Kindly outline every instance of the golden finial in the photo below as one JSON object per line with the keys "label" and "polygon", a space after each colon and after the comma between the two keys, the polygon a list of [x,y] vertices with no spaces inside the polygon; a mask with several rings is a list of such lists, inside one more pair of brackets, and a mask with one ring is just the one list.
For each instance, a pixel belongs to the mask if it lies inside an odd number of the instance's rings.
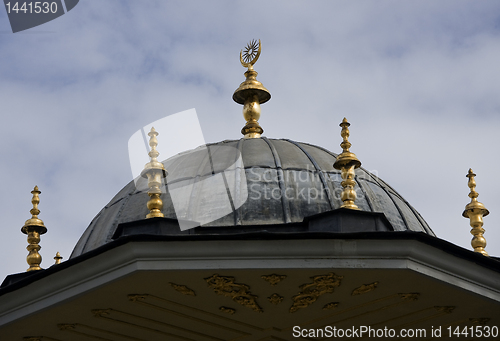
{"label": "golden finial", "polygon": [[351,144],[348,140],[349,134],[348,128],[350,124],[345,117],[339,126],[342,127],[341,134],[343,141],[340,145],[343,149],[343,151],[337,158],[333,166],[336,169],[341,170],[341,176],[343,180],[341,183],[343,190],[341,194],[341,200],[344,202],[340,208],[359,209],[354,202],[357,196],[354,187],[356,183],[354,179],[355,176],[354,169],[361,167],[361,163],[357,158],[355,154],[349,151]]}
{"label": "golden finial", "polygon": [[255,70],[254,72],[253,66],[259,58],[261,51],[261,43],[259,39],[258,45],[256,40],[252,40],[245,48],[244,52],[240,50],[240,61],[243,66],[249,69],[244,73],[246,79],[233,94],[233,100],[239,104],[244,105],[243,110],[243,116],[247,122],[241,131],[245,138],[259,138],[264,131],[258,122],[261,111],[260,105],[268,101],[271,97],[270,92],[262,85],[263,84],[255,79],[258,74]]}
{"label": "golden finial", "polygon": [[55,262],[54,264],[56,265],[61,263],[61,261],[63,258],[60,254],[60,252],[57,252],[54,258]]}
{"label": "golden finial", "polygon": [[486,240],[482,234],[486,231],[482,228],[483,224],[483,217],[488,215],[489,211],[485,207],[483,204],[477,201],[478,193],[475,189],[476,183],[474,177],[477,175],[473,173],[472,169],[469,169],[468,173],[465,177],[469,178],[468,185],[470,189],[469,197],[471,198],[471,202],[467,204],[463,213],[463,216],[470,219],[470,225],[472,228],[470,232],[473,236],[471,244],[474,249],[474,251],[482,254],[486,256],[489,256],[485,250],[486,244]]}
{"label": "golden finial", "polygon": [[142,171],[141,176],[148,179],[148,187],[150,188],[148,192],[150,199],[147,204],[150,213],[146,215],[146,218],[160,217],[164,217],[164,215],[161,211],[163,207],[163,203],[160,197],[161,191],[160,187],[162,183],[162,179],[168,175],[162,163],[157,160],[159,153],[156,149],[158,142],[156,137],[158,135],[153,126],[148,134],[150,138],[149,144],[152,150],[148,154],[151,159],[145,166],[144,170]]}
{"label": "golden finial", "polygon": [[42,259],[41,255],[37,252],[42,248],[38,243],[40,242],[40,235],[46,233],[47,229],[44,225],[43,221],[38,218],[38,214],[40,214],[40,210],[38,209],[38,205],[40,202],[39,195],[41,193],[36,185],[33,191],[30,191],[33,195],[31,203],[32,203],[33,207],[30,211],[32,217],[26,221],[24,225],[21,229],[23,233],[28,235],[27,240],[29,244],[27,247],[29,253],[27,257],[27,262],[30,266],[27,271],[41,270],[42,268],[40,266]]}

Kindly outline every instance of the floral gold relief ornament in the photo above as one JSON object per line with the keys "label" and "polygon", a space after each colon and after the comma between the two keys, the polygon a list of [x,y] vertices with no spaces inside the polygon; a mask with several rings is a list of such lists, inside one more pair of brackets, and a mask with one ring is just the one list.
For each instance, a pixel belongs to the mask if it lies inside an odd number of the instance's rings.
{"label": "floral gold relief ornament", "polygon": [[235,309],[230,308],[222,306],[218,309],[222,312],[232,315],[234,315],[236,311],[235,310]]}
{"label": "floral gold relief ornament", "polygon": [[180,285],[170,282],[169,284],[177,291],[185,295],[196,296],[195,292],[191,289],[184,285]]}
{"label": "floral gold relief ornament", "polygon": [[469,320],[472,324],[481,325],[485,325],[492,319],[488,318],[469,318]]}
{"label": "floral gold relief ornament", "polygon": [[269,302],[275,305],[276,305],[282,302],[284,298],[285,297],[283,297],[276,293],[275,293],[271,295],[271,296],[267,298]]}
{"label": "floral gold relief ornament", "polygon": [[456,307],[454,306],[434,306],[434,307],[438,312],[447,313],[445,314],[450,314],[454,311]]}
{"label": "floral gold relief ornament", "polygon": [[376,289],[379,283],[380,282],[374,282],[374,283],[363,285],[353,290],[352,294],[351,294],[352,296],[364,294],[372,291]]}
{"label": "floral gold relief ornament", "polygon": [[284,275],[273,274],[269,275],[262,275],[261,278],[268,282],[270,285],[275,286],[280,282],[286,278],[288,276]]}
{"label": "floral gold relief ornament", "polygon": [[262,308],[256,303],[257,296],[252,294],[248,285],[235,283],[235,277],[220,276],[217,274],[215,274],[205,279],[209,287],[213,289],[216,294],[221,295],[232,298],[234,302],[249,308],[257,312],[263,312]]}
{"label": "floral gold relief ornament", "polygon": [[419,299],[420,294],[418,293],[400,293],[398,294],[401,299],[405,301],[415,301]]}
{"label": "floral gold relief ornament", "polygon": [[332,310],[336,308],[339,304],[339,302],[330,302],[323,306],[322,310]]}
{"label": "floral gold relief ornament", "polygon": [[303,284],[298,288],[301,290],[299,294],[292,297],[293,304],[290,308],[290,313],[293,313],[302,308],[305,308],[316,301],[321,295],[328,293],[333,293],[335,287],[339,287],[344,276],[339,276],[333,273],[330,273],[326,275],[322,275],[311,277],[312,283]]}

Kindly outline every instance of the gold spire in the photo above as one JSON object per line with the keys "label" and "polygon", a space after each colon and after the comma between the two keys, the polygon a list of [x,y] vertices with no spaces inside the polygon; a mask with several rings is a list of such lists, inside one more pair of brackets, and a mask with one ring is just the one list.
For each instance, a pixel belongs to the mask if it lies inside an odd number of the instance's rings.
{"label": "gold spire", "polygon": [[486,231],[482,228],[483,224],[483,217],[488,215],[489,211],[485,207],[483,204],[477,201],[478,193],[475,189],[476,183],[474,177],[477,175],[473,173],[472,169],[469,169],[468,173],[465,177],[469,178],[468,185],[470,189],[469,197],[471,198],[471,202],[467,204],[463,213],[463,216],[470,219],[470,225],[472,228],[470,232],[473,236],[471,244],[474,249],[474,251],[482,254],[486,256],[489,256],[485,250],[486,244],[486,240],[482,234]]}
{"label": "gold spire", "polygon": [[159,153],[156,149],[158,142],[157,137],[158,135],[153,126],[148,134],[150,138],[149,144],[152,150],[148,154],[152,160],[146,164],[144,170],[141,172],[141,176],[148,179],[148,187],[150,188],[148,192],[150,199],[147,204],[150,213],[146,215],[146,218],[161,217],[165,217],[161,211],[164,206],[160,197],[161,191],[160,187],[162,183],[161,179],[167,176],[167,172],[162,163],[157,160]]}
{"label": "gold spire", "polygon": [[57,252],[54,258],[55,262],[55,265],[60,264],[62,259],[64,258],[59,254],[61,253]]}
{"label": "gold spire", "polygon": [[29,253],[27,257],[27,262],[30,266],[27,271],[41,270],[40,263],[41,265],[42,258],[38,251],[42,248],[38,244],[40,241],[40,235],[46,233],[47,229],[44,225],[43,221],[38,218],[40,211],[38,208],[38,204],[40,203],[39,195],[41,193],[36,185],[31,193],[33,194],[32,201],[33,208],[30,211],[32,217],[26,221],[24,225],[21,229],[23,233],[28,235],[27,240],[29,244],[27,247]]}
{"label": "gold spire", "polygon": [[356,194],[354,187],[356,183],[354,179],[355,176],[354,169],[361,167],[361,163],[357,158],[355,154],[349,151],[351,144],[348,140],[349,134],[348,128],[350,125],[345,117],[339,126],[342,127],[341,134],[343,141],[340,145],[343,149],[343,151],[337,158],[333,166],[336,169],[341,170],[341,176],[343,180],[341,184],[343,188],[341,195],[341,199],[343,202],[341,208],[346,208],[360,210],[354,202],[356,199]]}
{"label": "gold spire", "polygon": [[264,131],[258,122],[261,111],[260,105],[268,101],[271,97],[270,92],[262,85],[263,84],[255,79],[258,74],[255,70],[254,72],[253,66],[259,58],[261,51],[261,41],[252,40],[245,48],[245,51],[240,51],[240,61],[243,66],[249,69],[244,73],[246,79],[233,94],[233,100],[238,103],[244,105],[243,110],[243,116],[247,122],[241,131],[245,138],[259,138]]}

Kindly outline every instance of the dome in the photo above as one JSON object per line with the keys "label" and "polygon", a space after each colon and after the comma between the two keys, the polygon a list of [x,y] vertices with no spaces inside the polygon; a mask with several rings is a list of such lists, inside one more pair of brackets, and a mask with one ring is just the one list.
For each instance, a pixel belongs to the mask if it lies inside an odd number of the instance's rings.
{"label": "dome", "polygon": [[[253,139],[228,140],[211,144],[171,157],[163,162],[168,173],[167,183],[161,196],[165,218],[198,221],[192,225],[200,227],[183,231],[179,229],[170,230],[165,234],[197,234],[210,227],[226,227],[226,233],[249,232],[253,229],[266,230],[266,226],[273,226],[280,232],[291,231],[291,227],[309,217],[338,209],[343,205],[339,195],[342,191],[340,171],[333,168],[337,155],[323,148],[309,144],[285,139],[272,139],[264,137]],[[112,241],[120,224],[143,220],[148,212],[146,204],[149,199],[146,179],[139,178],[127,185],[98,213],[75,246],[71,258],[80,255]],[[435,236],[420,214],[401,196],[381,179],[360,167],[355,172],[357,200],[356,205],[363,211],[383,213],[394,231],[408,231],[421,232]],[[221,181],[222,189],[212,179],[221,174],[226,175]],[[183,210],[176,202],[188,203],[193,210]],[[201,221],[195,217],[210,217]],[[219,203],[226,203],[226,208]],[[223,210],[229,208],[228,214]]]}

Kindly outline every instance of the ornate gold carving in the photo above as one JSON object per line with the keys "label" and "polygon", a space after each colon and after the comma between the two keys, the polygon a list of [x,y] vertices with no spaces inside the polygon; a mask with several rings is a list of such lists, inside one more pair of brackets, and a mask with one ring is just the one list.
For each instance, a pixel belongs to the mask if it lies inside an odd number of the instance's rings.
{"label": "ornate gold carving", "polygon": [[230,308],[222,306],[218,309],[222,312],[232,315],[236,312],[235,309]]}
{"label": "ornate gold carving", "polygon": [[73,330],[75,329],[77,324],[58,324],[57,327],[61,330],[63,331],[68,330]]}
{"label": "ornate gold carving", "polygon": [[336,287],[340,286],[343,276],[339,276],[333,273],[329,273],[326,275],[322,275],[310,277],[312,279],[312,283],[303,284],[298,288],[301,290],[298,295],[292,297],[293,302],[294,302],[289,311],[292,313],[296,312],[299,308],[305,308],[316,301],[321,295],[328,293],[332,293]]}
{"label": "ornate gold carving", "polygon": [[333,167],[341,171],[341,176],[343,180],[341,183],[343,190],[341,194],[341,199],[343,202],[341,208],[346,208],[360,210],[354,202],[355,202],[357,196],[354,187],[356,183],[354,179],[355,176],[354,169],[358,168],[362,165],[355,154],[349,151],[351,144],[348,140],[349,134],[350,134],[348,128],[350,124],[345,117],[339,126],[342,127],[341,134],[343,141],[340,145],[343,149],[342,153],[338,155]]}
{"label": "ornate gold carving", "polygon": [[217,274],[215,274],[210,277],[204,279],[208,284],[209,287],[213,289],[216,294],[221,295],[232,298],[235,302],[239,304],[252,309],[257,312],[263,312],[262,308],[257,304],[256,299],[259,298],[255,295],[251,294],[249,286],[244,284],[235,283],[235,278],[233,277],[220,276]]}
{"label": "ornate gold carving", "polygon": [[270,296],[270,297],[266,298],[270,301],[269,302],[276,305],[282,302],[284,298],[285,297],[283,297],[276,293],[275,293]]}
{"label": "ornate gold carving", "polygon": [[148,295],[146,294],[129,294],[128,297],[129,301],[136,302],[140,301],[144,301]]}
{"label": "ornate gold carving", "polygon": [[268,282],[270,285],[275,286],[280,282],[286,278],[288,276],[284,275],[273,274],[269,275],[262,275],[261,278]]}
{"label": "ornate gold carving", "polygon": [[95,309],[91,310],[91,313],[96,317],[104,317],[110,315],[110,311],[113,310],[109,308],[107,309]]}
{"label": "ornate gold carving", "polygon": [[170,282],[169,284],[177,291],[185,295],[196,296],[195,292],[191,289],[184,285],[180,285]]}
{"label": "ornate gold carving", "polygon": [[405,301],[415,301],[419,299],[420,294],[418,293],[399,293],[400,298]]}
{"label": "ornate gold carving", "polygon": [[476,190],[475,191],[476,183],[474,177],[476,176],[470,168],[467,176],[465,176],[469,178],[468,185],[470,189],[469,197],[471,198],[471,202],[467,204],[463,213],[463,216],[470,219],[470,225],[472,228],[470,232],[473,236],[471,244],[474,249],[474,251],[482,254],[485,256],[489,256],[485,250],[486,244],[486,240],[483,235],[485,231],[482,227],[483,225],[483,217],[488,215],[489,211],[485,207],[483,204],[477,201],[478,194]]}
{"label": "ornate gold carving", "polygon": [[374,283],[363,285],[353,290],[352,294],[351,294],[352,296],[364,294],[369,292],[375,290],[379,282],[374,282]]}
{"label": "ornate gold carving", "polygon": [[481,325],[485,325],[492,319],[488,318],[470,318],[469,321],[473,324]]}
{"label": "ornate gold carving", "polygon": [[156,149],[158,142],[156,137],[159,133],[155,131],[153,126],[148,134],[150,138],[149,144],[151,148],[150,152],[148,154],[151,159],[145,166],[144,170],[141,172],[141,176],[148,179],[148,187],[150,188],[148,192],[150,199],[147,203],[147,206],[150,211],[150,213],[146,215],[146,218],[160,217],[164,217],[164,215],[161,211],[163,207],[163,203],[160,197],[161,191],[160,187],[162,183],[162,178],[166,177],[168,173],[165,169],[162,163],[157,160],[159,153]]}
{"label": "ornate gold carving", "polygon": [[442,312],[448,314],[452,313],[456,307],[454,306],[434,306],[434,307],[437,311]]}
{"label": "ornate gold carving", "polygon": [[336,308],[339,304],[339,302],[332,302],[325,304],[322,309],[323,310],[332,310]]}
{"label": "ornate gold carving", "polygon": [[33,207],[30,211],[32,217],[26,221],[24,225],[21,229],[21,233],[27,234],[27,240],[29,244],[26,249],[30,252],[27,257],[27,262],[30,266],[26,271],[34,271],[43,269],[40,266],[42,261],[42,257],[38,251],[42,248],[39,244],[41,235],[47,232],[47,229],[44,225],[43,221],[38,218],[38,214],[40,214],[40,210],[38,209],[38,205],[40,202],[39,195],[41,193],[36,185],[33,191],[31,191],[32,197],[31,204],[32,202]]}

